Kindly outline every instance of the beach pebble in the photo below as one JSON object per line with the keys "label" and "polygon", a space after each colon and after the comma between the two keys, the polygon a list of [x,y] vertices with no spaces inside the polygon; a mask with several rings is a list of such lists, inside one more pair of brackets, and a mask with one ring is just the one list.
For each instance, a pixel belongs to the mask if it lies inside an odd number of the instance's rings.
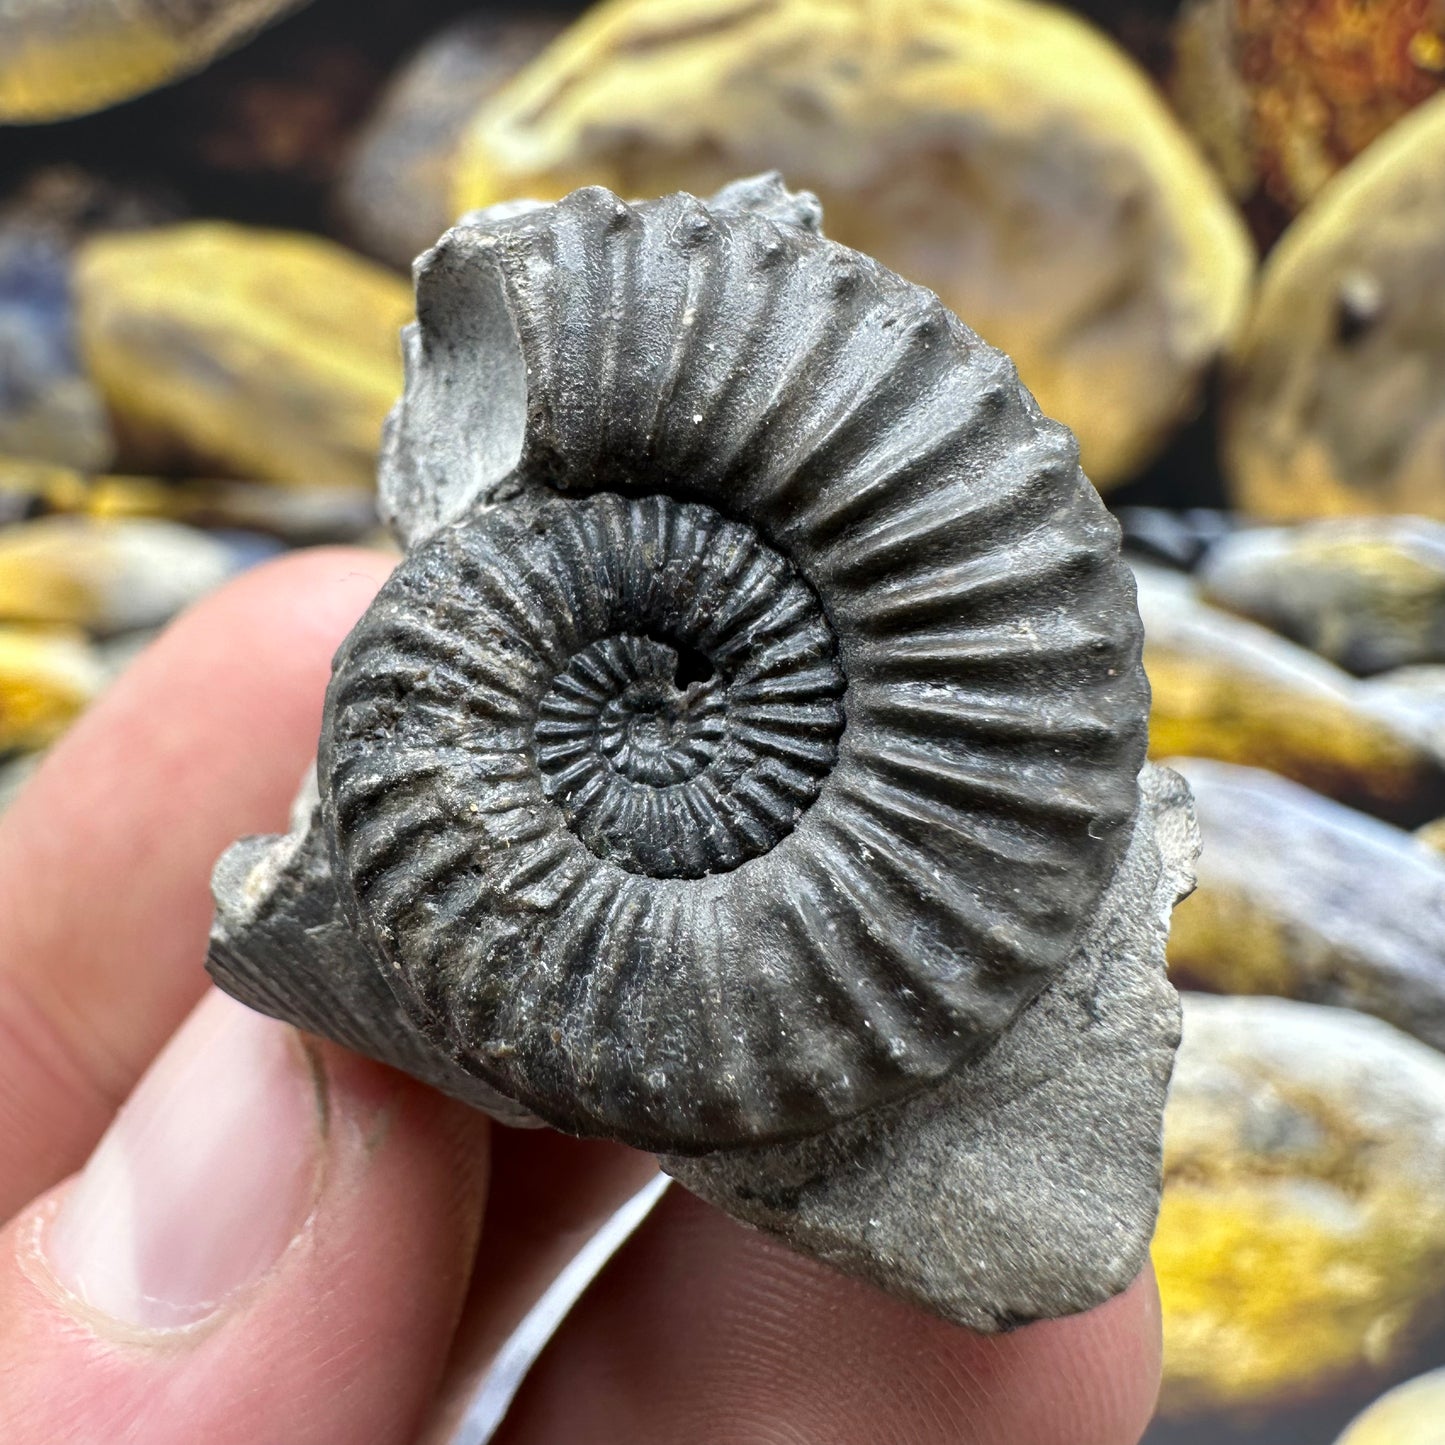
{"label": "beach pebble", "polygon": [[710,191],[742,175],[777,168],[792,187],[814,190],[824,204],[828,234],[936,291],[965,322],[1010,355],[1045,413],[1069,425],[1080,438],[1085,471],[1102,487],[1135,473],[1197,404],[1201,377],[1242,320],[1253,264],[1252,244],[1217,178],[1132,59],[1103,33],[1063,9],[1012,0],[936,0],[927,4],[862,5],[850,0],[612,0],[593,9],[478,110],[460,152],[453,206],[458,213],[522,197],[551,199],[591,182],[628,196]]}
{"label": "beach pebble", "polygon": [[98,236],[81,245],[76,266],[77,310],[82,355],[122,429],[128,460],[175,469],[179,459],[190,472],[303,484],[372,486],[383,420],[402,390],[399,330],[413,315],[412,289],[406,280],[319,237],[215,222]]}
{"label": "beach pebble", "polygon": [[1251,318],[1231,362],[1222,432],[1224,466],[1236,505],[1257,518],[1280,520],[1386,512],[1445,517],[1445,233],[1445,94],[1415,109],[1337,176],[1287,230],[1265,264]]}
{"label": "beach pebble", "polygon": [[1140,608],[1145,627],[1145,664],[1153,691],[1150,730],[1150,753],[1156,757],[1195,756],[1266,768],[1346,803],[1405,824],[1418,825],[1445,812],[1445,764],[1416,718],[1334,665],[1265,628],[1204,603],[1188,577],[1137,564]]}
{"label": "beach pebble", "polygon": [[1255,1407],[1327,1392],[1356,1372],[1386,1368],[1442,1310],[1445,1263],[1445,1057],[1377,1020],[1349,1011],[1278,999],[1186,995],[1184,1034],[1166,1118],[1164,1203],[1152,1250],[1163,1303],[1165,1349],[1164,1414]]}
{"label": "beach pebble", "polygon": [[1369,1012],[1445,1051],[1445,859],[1421,846],[1419,838],[1262,770],[1193,759],[1169,759],[1192,787],[1202,840],[1197,889],[1176,911],[1167,949],[1171,971],[1179,982],[1230,994],[1273,994]]}
{"label": "beach pebble", "polygon": [[92,646],[79,631],[0,623],[0,754],[42,748],[54,740],[106,685],[107,672]]}

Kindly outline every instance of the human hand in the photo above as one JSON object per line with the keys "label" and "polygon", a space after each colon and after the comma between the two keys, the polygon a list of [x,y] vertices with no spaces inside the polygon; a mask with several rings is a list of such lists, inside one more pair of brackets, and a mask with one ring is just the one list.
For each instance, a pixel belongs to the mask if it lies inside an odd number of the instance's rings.
{"label": "human hand", "polygon": [[[251,573],[180,620],[67,736],[0,824],[0,1222],[0,1439],[10,1445],[443,1445],[480,1370],[582,1240],[654,1171],[652,1160],[620,1148],[506,1129],[386,1069],[309,1040],[204,988],[210,866],[235,836],[279,828],[316,738],[329,658],[387,571],[375,554],[331,550],[293,556]],[[1132,1445],[1145,1429],[1158,1382],[1159,1315],[1152,1277],[1094,1313],[988,1339],[954,1328],[799,1257],[673,1188],[568,1319],[530,1376],[497,1440],[515,1445]]]}

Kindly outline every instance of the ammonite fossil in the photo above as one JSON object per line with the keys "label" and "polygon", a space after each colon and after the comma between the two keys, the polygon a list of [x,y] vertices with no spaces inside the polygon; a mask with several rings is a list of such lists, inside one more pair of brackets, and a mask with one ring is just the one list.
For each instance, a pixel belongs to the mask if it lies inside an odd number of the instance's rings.
{"label": "ammonite fossil", "polygon": [[245,1001],[398,1065],[500,1115],[652,1149],[688,1187],[819,1255],[967,1323],[989,1328],[1091,1304],[1124,1286],[1141,1265],[1157,1202],[1160,1110],[1178,1023],[1161,964],[1168,909],[1185,884],[1190,826],[1183,787],[1152,771],[1141,790],[1147,696],[1132,579],[1118,557],[1118,531],[1079,469],[1073,436],[1041,415],[1011,367],[924,291],[820,235],[817,203],[766,178],[731,186],[706,203],[684,194],[634,206],[599,188],[469,217],[418,264],[418,324],[407,333],[408,392],[391,421],[382,470],[383,505],[408,554],[337,656],[319,751],[318,786],[289,837],[240,843],[219,865],[212,973]]}

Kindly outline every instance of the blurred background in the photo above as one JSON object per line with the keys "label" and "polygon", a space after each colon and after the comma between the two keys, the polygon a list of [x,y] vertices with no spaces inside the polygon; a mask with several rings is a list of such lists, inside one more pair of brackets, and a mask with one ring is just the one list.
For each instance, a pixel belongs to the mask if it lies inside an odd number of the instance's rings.
{"label": "blurred background", "polygon": [[1441,1445],[1445,1440],[1445,417],[1445,0],[1088,0],[1063,8],[1007,0],[313,0],[0,0],[0,811],[56,738],[176,612],[245,567],[286,548],[336,540],[385,547],[371,494],[380,424],[402,387],[397,332],[411,314],[409,261],[466,210],[600,182],[629,197],[696,191],[772,167],[823,199],[827,233],[937,291],[965,321],[1012,355],[1044,410],[1075,429],[1089,475],[1120,522],[1139,580],[1154,701],[1150,750],[1180,767],[1195,788],[1205,845],[1199,892],[1177,912],[1169,964],[1186,996],[1186,1035],[1167,1120],[1165,1200],[1154,1252],[1165,1309],[1166,1382],[1150,1445]]}

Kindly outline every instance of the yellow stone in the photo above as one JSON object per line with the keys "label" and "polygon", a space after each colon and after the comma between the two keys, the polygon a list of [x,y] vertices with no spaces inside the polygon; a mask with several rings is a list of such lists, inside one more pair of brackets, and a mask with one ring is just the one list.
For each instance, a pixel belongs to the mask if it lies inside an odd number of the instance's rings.
{"label": "yellow stone", "polygon": [[198,479],[173,480],[128,476],[89,476],[72,469],[0,456],[0,525],[50,514],[76,514],[102,519],[154,518],[182,522],[198,527],[235,528],[271,534],[295,545],[368,540],[378,528],[374,487],[280,487],[267,483]]}
{"label": "yellow stone", "polygon": [[1389,512],[1445,518],[1445,245],[1445,94],[1415,109],[1339,174],[1287,230],[1262,271],[1256,306],[1232,361],[1223,431],[1225,467],[1237,505],[1256,516],[1279,519]]}
{"label": "yellow stone", "polygon": [[1421,824],[1445,810],[1445,768],[1416,720],[1390,699],[1377,699],[1373,687],[1264,628],[1201,602],[1188,578],[1139,565],[1139,602],[1145,628],[1144,663],[1153,689],[1149,748],[1153,757],[1202,757],[1266,768],[1344,802],[1406,823]]}
{"label": "yellow stone", "polygon": [[0,753],[37,749],[54,740],[101,690],[107,679],[105,669],[82,634],[73,631],[0,624]]}
{"label": "yellow stone", "polygon": [[0,455],[0,525],[55,511],[75,511],[84,509],[89,492],[89,482],[84,474],[69,466],[26,458]]}
{"label": "yellow stone", "polygon": [[237,569],[234,553],[221,541],[195,528],[156,519],[103,519],[55,515],[0,529],[0,621],[68,625],[102,635],[156,626],[225,581]]}
{"label": "yellow stone", "polygon": [[77,324],[83,355],[134,451],[190,461],[192,469],[297,484],[371,485],[383,420],[402,389],[399,330],[414,314],[411,287],[399,277],[321,238],[220,223],[196,223],[148,231],[104,234],[82,243],[76,261]]}
{"label": "yellow stone", "polygon": [[1164,1200],[1153,1249],[1164,1311],[1165,1377],[1161,1408],[1166,1415],[1260,1406],[1325,1390],[1353,1371],[1386,1366],[1441,1309],[1440,1277],[1445,1269],[1445,1057],[1376,1020],[1345,1010],[1275,999],[1185,995],[1184,1037],[1166,1116]]}
{"label": "yellow stone", "polygon": [[1336,1445],[1445,1445],[1445,1369],[1438,1369],[1399,1386],[1385,1394],[1353,1422],[1339,1439]]}
{"label": "yellow stone", "polygon": [[704,195],[739,176],[774,168],[822,198],[827,232],[936,291],[963,320],[1012,356],[1044,411],[1075,429],[1092,479],[1103,486],[1136,472],[1195,403],[1200,375],[1241,321],[1254,257],[1243,226],[1214,176],[1140,70],[1108,39],[1072,14],[1024,0],[613,0],[597,7],[480,109],[460,152],[456,196],[459,211],[522,197],[555,198],[580,185],[599,182],[628,197],[683,189]]}
{"label": "yellow stone", "polygon": [[1329,518],[1285,528],[1247,528],[1214,543],[1198,573],[1204,598],[1276,630],[1356,674],[1365,675],[1420,664],[1445,662],[1445,524],[1418,517]]}
{"label": "yellow stone", "polygon": [[178,5],[172,0],[0,0],[0,124],[52,121],[101,109],[197,70],[275,18],[299,6],[305,0],[188,0]]}
{"label": "yellow stone", "polygon": [[1179,983],[1231,994],[1274,994],[1369,1012],[1445,1052],[1445,859],[1421,847],[1419,837],[1334,802],[1269,772],[1220,762],[1170,758],[1193,791],[1202,844],[1195,891],[1173,914],[1167,950],[1171,973]]}

